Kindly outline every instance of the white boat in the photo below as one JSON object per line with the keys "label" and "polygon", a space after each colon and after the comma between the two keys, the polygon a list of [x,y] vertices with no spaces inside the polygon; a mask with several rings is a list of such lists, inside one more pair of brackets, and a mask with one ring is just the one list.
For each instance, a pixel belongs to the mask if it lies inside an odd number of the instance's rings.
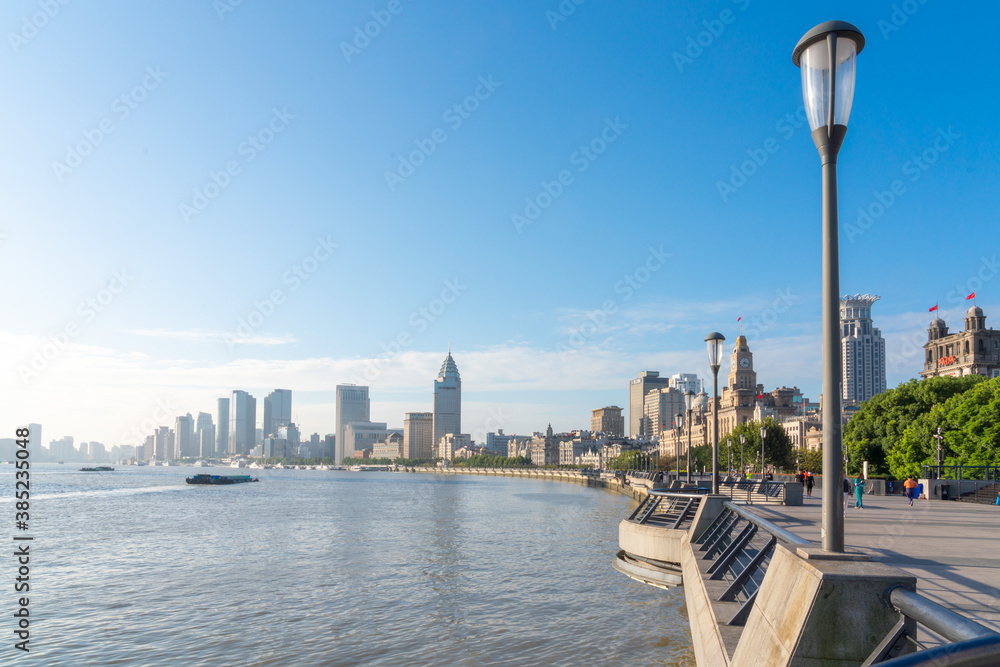
{"label": "white boat", "polygon": [[246,464],[244,460],[234,460],[236,461],[232,461],[229,467],[234,468],[245,468]]}
{"label": "white boat", "polygon": [[253,469],[262,469],[263,467],[262,465],[255,461],[251,463],[246,467]]}
{"label": "white boat", "polygon": [[197,460],[194,464],[193,463],[194,467],[208,467],[209,465],[206,461],[202,460]]}
{"label": "white boat", "polygon": [[180,464],[173,460],[170,460],[163,462],[164,467],[165,466],[174,466],[172,467],[180,466],[178,465]]}

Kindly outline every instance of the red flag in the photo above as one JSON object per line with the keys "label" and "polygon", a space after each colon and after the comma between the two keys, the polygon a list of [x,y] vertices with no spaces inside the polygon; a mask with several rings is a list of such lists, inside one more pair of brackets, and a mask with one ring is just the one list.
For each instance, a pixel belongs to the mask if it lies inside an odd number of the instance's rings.
{"label": "red flag", "polygon": [[760,399],[762,399],[763,395],[764,394],[759,394],[757,397],[758,401]]}
{"label": "red flag", "polygon": [[742,318],[743,317],[739,316],[737,321],[740,322]]}
{"label": "red flag", "polygon": [[937,303],[935,306],[930,308],[929,311],[929,312],[933,312],[939,309]]}
{"label": "red flag", "polygon": [[974,299],[976,295],[975,292],[974,292],[967,296],[966,300]]}

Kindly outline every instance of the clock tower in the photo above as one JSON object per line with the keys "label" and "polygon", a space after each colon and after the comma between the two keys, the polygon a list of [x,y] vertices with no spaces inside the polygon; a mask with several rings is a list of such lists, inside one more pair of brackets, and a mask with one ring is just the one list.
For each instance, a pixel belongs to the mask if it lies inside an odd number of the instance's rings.
{"label": "clock tower", "polygon": [[728,379],[729,390],[757,390],[756,374],[753,368],[753,358],[748,346],[746,337],[741,334],[737,339],[731,356],[730,371]]}

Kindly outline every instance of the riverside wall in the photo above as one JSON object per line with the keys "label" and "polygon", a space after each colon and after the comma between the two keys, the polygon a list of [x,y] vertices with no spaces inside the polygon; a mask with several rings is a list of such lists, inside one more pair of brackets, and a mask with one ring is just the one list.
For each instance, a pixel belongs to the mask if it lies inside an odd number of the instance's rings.
{"label": "riverside wall", "polygon": [[629,479],[629,483],[623,484],[621,480],[610,473],[600,473],[572,470],[513,468],[474,468],[456,467],[440,468],[418,467],[405,467],[403,472],[450,475],[469,475],[524,478],[574,483],[597,488],[602,488],[627,495],[636,500],[641,500],[647,493],[652,484],[646,480]]}

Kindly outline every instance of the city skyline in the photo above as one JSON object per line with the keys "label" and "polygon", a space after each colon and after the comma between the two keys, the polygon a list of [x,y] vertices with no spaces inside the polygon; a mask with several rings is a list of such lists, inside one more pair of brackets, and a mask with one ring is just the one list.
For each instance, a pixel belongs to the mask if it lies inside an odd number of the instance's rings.
{"label": "city skyline", "polygon": [[993,238],[1000,118],[984,113],[1000,93],[982,82],[1000,6],[977,6],[975,19],[944,5],[847,2],[771,7],[746,0],[627,7],[585,3],[564,15],[558,3],[404,3],[384,26],[385,2],[242,4],[222,13],[207,5],[60,4],[58,14],[34,27],[38,1],[17,1],[4,14],[8,83],[19,101],[0,107],[4,151],[0,261],[9,316],[0,331],[2,431],[27,421],[42,423],[51,439],[121,443],[150,418],[170,427],[180,415],[218,414],[217,400],[238,388],[261,400],[278,385],[295,391],[295,418],[307,432],[335,433],[337,384],[371,387],[371,421],[399,426],[406,412],[434,410],[427,386],[451,340],[462,364],[462,431],[530,433],[551,422],[556,432],[587,426],[591,408],[627,404],[626,383],[644,369],[709,377],[703,340],[713,330],[735,341],[743,323],[762,382],[796,386],[816,401],[820,394],[820,166],[802,114],[801,79],[790,52],[804,31],[835,14],[865,32],[847,141],[840,156],[841,292],[879,294],[877,325],[885,342],[887,387],[919,375],[933,304],[953,329],[962,322],[972,292],[988,318],[1000,316],[994,281],[1000,269],[993,246],[941,241],[942,228],[973,238]]}

